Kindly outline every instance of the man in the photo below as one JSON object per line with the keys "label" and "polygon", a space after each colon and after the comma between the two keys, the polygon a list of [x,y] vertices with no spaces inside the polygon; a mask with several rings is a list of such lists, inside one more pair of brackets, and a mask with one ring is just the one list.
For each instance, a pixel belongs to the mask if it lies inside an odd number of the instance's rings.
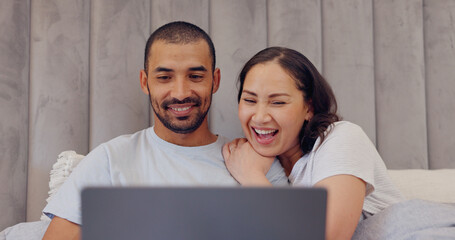
{"label": "man", "polygon": [[[208,127],[207,114],[211,104],[212,96],[218,89],[220,81],[220,70],[215,67],[215,51],[210,37],[202,30],[196,26],[185,22],[174,22],[162,26],[151,35],[146,45],[144,69],[140,73],[141,88],[149,97],[154,114],[155,126],[130,135],[118,137],[97,147],[85,157],[43,211],[49,216],[53,218],[45,234],[43,239],[78,239],[80,234],[79,226],[81,222],[80,199],[80,192],[84,187],[92,185],[122,186],[153,185],[237,185],[225,167],[221,152],[222,147],[228,140],[211,132]],[[275,161],[266,177],[273,183],[279,185],[287,184],[287,179],[279,163]]]}

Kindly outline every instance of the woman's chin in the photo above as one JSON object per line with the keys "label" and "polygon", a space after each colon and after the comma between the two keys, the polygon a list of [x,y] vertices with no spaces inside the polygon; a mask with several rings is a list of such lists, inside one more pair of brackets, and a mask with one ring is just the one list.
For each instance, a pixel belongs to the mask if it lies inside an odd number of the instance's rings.
{"label": "woman's chin", "polygon": [[255,152],[264,157],[271,157],[275,158],[276,156],[280,154],[280,152],[273,148],[276,148],[276,146],[274,147],[271,145],[266,145],[258,143],[255,139],[251,139],[250,137],[247,137],[248,142],[250,143]]}
{"label": "woman's chin", "polygon": [[265,157],[271,157],[275,158],[275,157],[280,154],[278,152],[273,150],[274,149],[267,149],[267,147],[254,148],[255,147],[253,147],[256,152],[262,156]]}

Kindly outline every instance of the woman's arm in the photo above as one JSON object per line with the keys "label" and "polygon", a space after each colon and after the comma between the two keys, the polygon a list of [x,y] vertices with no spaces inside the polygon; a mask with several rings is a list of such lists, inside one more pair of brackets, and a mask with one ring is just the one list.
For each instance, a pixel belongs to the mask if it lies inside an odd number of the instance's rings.
{"label": "woman's arm", "polygon": [[224,145],[223,148],[223,156],[225,160],[226,167],[234,178],[243,186],[273,186],[266,177],[267,172],[269,171],[274,160],[274,157],[265,157],[258,154],[247,141],[247,140],[243,138],[241,139],[236,139],[231,142]]}
{"label": "woman's arm", "polygon": [[326,188],[328,192],[327,207],[326,234],[326,240],[337,239],[351,239],[361,215],[366,191],[366,184],[363,180],[351,175],[336,175],[324,179],[315,184],[315,187],[321,187]]}

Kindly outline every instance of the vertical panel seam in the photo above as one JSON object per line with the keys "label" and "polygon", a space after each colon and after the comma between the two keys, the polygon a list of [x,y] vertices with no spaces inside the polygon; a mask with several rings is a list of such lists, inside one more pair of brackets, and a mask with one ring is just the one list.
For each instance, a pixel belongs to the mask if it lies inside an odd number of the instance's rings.
{"label": "vertical panel seam", "polygon": [[207,18],[207,27],[209,32],[208,33],[211,38],[212,38],[211,35],[211,30],[212,32],[211,25],[211,0],[207,0],[208,4],[207,2],[207,13],[208,11]]}
{"label": "vertical panel seam", "polygon": [[[207,0],[207,13],[208,11],[207,18],[207,22],[208,36],[209,34],[210,38],[212,38],[211,34],[212,30],[211,25],[211,0]],[[216,58],[216,53],[215,56]]]}
{"label": "vertical panel seam", "polygon": [[431,169],[430,152],[429,144],[430,142],[429,135],[428,106],[429,108],[427,96],[428,96],[428,85],[427,66],[426,55],[427,57],[425,43],[426,43],[425,24],[425,0],[422,0],[422,34],[423,42],[422,46],[423,54],[423,69],[424,85],[425,115],[425,120],[426,128],[425,126],[426,132],[426,143],[427,165],[427,169]]}
{"label": "vertical panel seam", "polygon": [[92,60],[92,42],[93,44],[92,37],[92,22],[93,18],[92,14],[93,2],[94,1],[90,0],[89,7],[89,17],[88,22],[89,26],[88,33],[88,45],[89,43],[88,50],[88,84],[87,95],[88,93],[87,114],[88,126],[87,131],[88,133],[87,138],[87,153],[90,152],[92,143],[91,131],[92,127],[92,120],[91,122],[92,113],[91,115],[92,107],[91,109],[92,103],[92,90],[91,92],[92,84],[92,66],[91,68]]}
{"label": "vertical panel seam", "polygon": [[25,201],[24,216],[24,220],[28,219],[27,218],[28,208],[27,209],[28,203],[27,205],[28,199],[28,183],[30,156],[30,135],[31,131],[30,126],[31,126],[30,122],[31,118],[31,99],[30,95],[31,91],[31,69],[30,65],[31,61],[31,45],[32,39],[31,35],[32,15],[32,4],[31,0],[29,0],[28,3],[28,8],[29,6],[28,13],[29,11],[28,27],[27,31],[28,31],[28,83],[28,90],[27,97],[28,95],[27,106],[27,134],[26,138],[27,140],[26,163],[25,174],[26,172],[25,187]]}
{"label": "vertical panel seam", "polygon": [[375,0],[372,0],[372,10],[371,8],[372,14],[372,36],[373,36],[372,40],[373,48],[373,77],[374,81],[373,85],[374,91],[373,90],[374,98],[374,103],[375,111],[374,109],[375,119],[375,141],[376,149],[379,150],[378,128],[378,105],[377,92],[376,94],[377,88],[377,76],[376,55],[376,36],[375,31],[376,33],[375,23],[376,19],[375,18],[375,13],[374,8],[375,4]]}
{"label": "vertical panel seam", "polygon": [[323,31],[324,27],[324,23],[323,19],[324,19],[323,13],[324,15],[323,6],[324,5],[323,2],[325,0],[319,0],[320,8],[320,28],[321,46],[320,50],[321,64],[321,70],[320,70],[325,76],[325,63],[324,58],[324,36]]}
{"label": "vertical panel seam", "polygon": [[265,6],[266,28],[266,47],[269,47],[269,38],[270,30],[269,32],[270,28],[269,30],[270,23],[269,18],[269,0],[265,0]]}

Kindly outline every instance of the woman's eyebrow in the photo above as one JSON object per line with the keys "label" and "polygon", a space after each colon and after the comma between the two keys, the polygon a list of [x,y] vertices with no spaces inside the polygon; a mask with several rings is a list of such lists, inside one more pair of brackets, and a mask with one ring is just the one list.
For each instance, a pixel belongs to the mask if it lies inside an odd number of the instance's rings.
{"label": "woman's eyebrow", "polygon": [[[285,96],[285,97],[290,96],[289,94],[285,93],[273,93],[267,96],[270,98]],[[257,94],[256,93],[249,90],[243,90],[242,92],[253,96],[257,96]]]}
{"label": "woman's eyebrow", "polygon": [[291,96],[289,94],[285,93],[272,93],[274,94],[270,94],[269,97],[273,98],[274,97],[289,96]]}
{"label": "woman's eyebrow", "polygon": [[247,90],[243,90],[242,92],[250,95],[257,96],[257,94],[251,91]]}

